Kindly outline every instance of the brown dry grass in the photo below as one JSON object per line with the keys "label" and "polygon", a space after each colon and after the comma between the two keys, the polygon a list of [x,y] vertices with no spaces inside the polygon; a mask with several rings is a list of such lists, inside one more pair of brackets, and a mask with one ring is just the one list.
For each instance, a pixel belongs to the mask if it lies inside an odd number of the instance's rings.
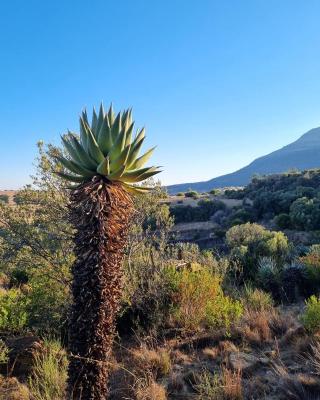
{"label": "brown dry grass", "polygon": [[222,376],[223,388],[224,396],[225,400],[240,400],[243,398],[242,383],[242,375],[240,370],[236,371],[232,371],[226,368],[222,368]]}
{"label": "brown dry grass", "polygon": [[262,345],[267,342],[270,342],[273,336],[269,324],[272,315],[270,312],[264,311],[256,312],[258,311],[248,311],[245,315],[241,326],[239,332],[243,340],[253,345]]}
{"label": "brown dry grass", "polygon": [[146,376],[146,377],[139,379],[136,383],[134,389],[134,393],[136,400],[166,400],[167,396],[165,388],[161,385],[156,382],[151,376]]}
{"label": "brown dry grass", "polygon": [[133,364],[134,373],[139,375],[142,371],[143,373],[147,370],[151,372],[155,378],[157,378],[166,375],[170,372],[171,368],[171,361],[170,354],[165,348],[155,349],[149,349],[145,347],[141,347],[135,349],[131,351]]}
{"label": "brown dry grass", "polygon": [[16,378],[13,377],[9,378],[4,378],[4,377],[0,375],[0,400],[30,400],[31,398],[30,393],[27,387],[19,382]]}

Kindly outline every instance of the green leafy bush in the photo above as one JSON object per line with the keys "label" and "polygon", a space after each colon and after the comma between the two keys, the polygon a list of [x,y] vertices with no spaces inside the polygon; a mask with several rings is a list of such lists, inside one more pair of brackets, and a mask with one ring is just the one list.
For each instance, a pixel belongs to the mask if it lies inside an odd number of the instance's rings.
{"label": "green leafy bush", "polygon": [[282,214],[277,215],[275,219],[275,222],[277,226],[281,229],[289,229],[291,226],[291,220],[289,215],[285,213],[280,213]]}
{"label": "green leafy bush", "polygon": [[19,332],[26,326],[27,322],[28,315],[26,309],[28,304],[28,300],[26,296],[20,289],[13,288],[8,290],[0,290],[0,331],[13,332]]}
{"label": "green leafy bush", "polygon": [[232,323],[237,321],[242,314],[243,310],[241,303],[230,298],[224,295],[221,286],[221,279],[217,276],[210,273],[207,269],[204,268],[195,272],[190,270],[175,271],[171,270],[171,282],[173,294],[173,303],[172,316],[175,321],[181,326],[188,329],[196,329],[203,325],[211,327],[224,327],[228,331]]}
{"label": "green leafy bush", "polygon": [[308,289],[314,294],[319,293],[320,287],[320,256],[319,252],[318,247],[311,247],[309,251],[306,255],[299,258],[300,263],[304,266],[305,272],[305,277],[307,281],[308,285]]}
{"label": "green leafy bush", "polygon": [[316,230],[320,228],[320,200],[316,198],[312,199],[305,197],[301,197],[294,201],[290,207],[290,218],[293,224],[297,229],[306,230]]}
{"label": "green leafy bush", "polygon": [[37,275],[32,276],[29,282],[29,290],[27,294],[28,303],[26,309],[28,313],[28,327],[29,327],[42,333],[59,334],[63,328],[65,328],[67,316],[67,310],[70,303],[70,295],[68,286],[42,275]]}
{"label": "green leafy bush", "polygon": [[306,308],[304,313],[302,317],[302,321],[307,331],[311,333],[315,333],[320,330],[320,298],[318,298],[314,295],[313,295],[307,300],[306,301]]}
{"label": "green leafy bush", "polygon": [[1,194],[0,197],[0,201],[4,202],[5,203],[9,203],[9,196],[5,194]]}
{"label": "green leafy bush", "polygon": [[200,197],[199,196],[198,192],[194,191],[189,191],[184,193],[185,197],[196,198]]}
{"label": "green leafy bush", "polygon": [[279,268],[284,264],[290,253],[290,246],[287,237],[281,232],[270,231],[255,223],[245,223],[247,224],[238,225],[229,229],[226,234],[226,240],[230,250],[231,259],[242,265],[243,269],[243,279],[250,279],[255,280],[258,271],[259,261],[262,257],[271,257]]}

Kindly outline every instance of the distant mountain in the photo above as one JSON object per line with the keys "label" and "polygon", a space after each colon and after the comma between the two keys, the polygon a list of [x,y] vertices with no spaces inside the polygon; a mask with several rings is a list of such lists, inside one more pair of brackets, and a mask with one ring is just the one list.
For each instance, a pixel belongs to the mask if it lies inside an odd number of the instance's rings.
{"label": "distant mountain", "polygon": [[282,148],[262,157],[258,158],[248,165],[232,173],[217,177],[208,181],[171,185],[167,187],[169,193],[183,192],[191,189],[200,192],[205,192],[211,189],[216,188],[247,185],[254,174],[265,175],[286,172],[291,169],[306,170],[304,169],[320,168],[320,126],[307,132],[294,142]]}

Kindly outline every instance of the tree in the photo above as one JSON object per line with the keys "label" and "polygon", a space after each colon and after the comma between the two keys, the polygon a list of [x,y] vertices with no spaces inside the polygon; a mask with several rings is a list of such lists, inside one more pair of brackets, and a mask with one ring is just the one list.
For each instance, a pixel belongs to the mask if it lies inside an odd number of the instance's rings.
{"label": "tree", "polygon": [[72,290],[73,300],[70,317],[69,340],[70,353],[68,392],[73,399],[105,399],[107,395],[108,358],[112,345],[116,316],[119,306],[121,296],[122,276],[121,265],[128,234],[129,224],[133,211],[133,202],[131,194],[146,193],[150,188],[133,185],[161,172],[156,167],[142,168],[152,154],[154,148],[138,158],[141,147],[145,137],[145,129],[140,130],[132,141],[134,125],[130,109],[115,116],[111,106],[106,114],[101,104],[99,115],[93,110],[92,124],[89,124],[86,111],[80,116],[80,140],[71,131],[61,139],[69,156],[65,157],[57,155],[57,174],[66,180],[77,184],[70,187],[70,220],[75,229],[74,243],[76,259],[72,268]]}

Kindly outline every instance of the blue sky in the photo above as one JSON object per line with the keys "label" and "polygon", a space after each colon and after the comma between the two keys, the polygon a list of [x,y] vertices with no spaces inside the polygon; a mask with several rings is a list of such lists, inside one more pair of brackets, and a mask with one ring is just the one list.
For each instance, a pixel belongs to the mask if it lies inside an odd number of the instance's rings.
{"label": "blue sky", "polygon": [[103,100],[107,106],[112,100],[116,109],[133,106],[136,124],[147,128],[147,147],[158,145],[153,162],[166,168],[159,178],[166,184],[204,180],[235,170],[256,158],[291,142],[309,129],[320,125],[320,1],[287,0],[243,1],[188,0],[64,1],[11,0],[0,4],[0,189],[17,188],[28,182],[36,152],[36,143],[39,139],[58,144],[62,133],[68,129],[77,130],[79,113],[84,106],[89,109]]}

